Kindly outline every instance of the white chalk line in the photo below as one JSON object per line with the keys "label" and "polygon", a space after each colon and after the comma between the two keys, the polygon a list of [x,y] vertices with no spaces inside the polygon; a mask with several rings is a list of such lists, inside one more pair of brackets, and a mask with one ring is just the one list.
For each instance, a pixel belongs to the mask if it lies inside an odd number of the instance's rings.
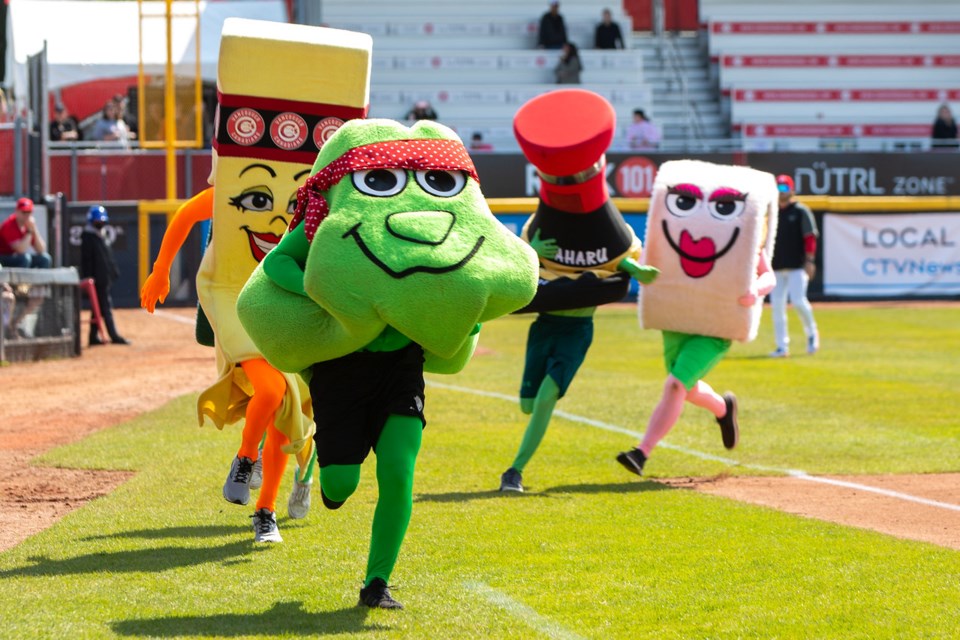
{"label": "white chalk line", "polygon": [[491,603],[507,612],[541,634],[559,640],[583,640],[583,637],[575,633],[544,616],[540,615],[537,611],[511,598],[502,592],[481,582],[466,582],[465,586]]}
{"label": "white chalk line", "polygon": [[[193,317],[186,317],[159,309],[155,309],[152,315],[191,325],[195,325],[196,319]],[[144,310],[145,314],[150,312]]]}
{"label": "white chalk line", "polygon": [[[863,491],[927,506],[960,512],[960,505],[928,499],[904,493],[852,482],[810,475],[806,471],[741,463],[734,459],[715,455],[661,441],[658,447],[669,449],[705,460],[714,461],[733,467],[739,466],[748,469],[784,475],[801,480]],[[560,410],[556,410],[553,414],[570,421],[642,439],[642,433],[619,426]],[[517,403],[517,398],[509,395],[431,381],[429,385],[439,388],[509,401]]]}

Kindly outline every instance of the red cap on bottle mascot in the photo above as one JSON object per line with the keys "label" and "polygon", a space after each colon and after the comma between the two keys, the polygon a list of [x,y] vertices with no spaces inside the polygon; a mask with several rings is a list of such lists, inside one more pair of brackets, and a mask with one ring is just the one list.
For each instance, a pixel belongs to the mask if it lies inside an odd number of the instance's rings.
{"label": "red cap on bottle mascot", "polygon": [[514,119],[514,131],[523,153],[536,168],[541,180],[540,199],[553,208],[572,213],[583,213],[592,211],[603,205],[609,198],[605,177],[605,153],[613,139],[617,117],[612,107],[602,96],[586,90],[570,89],[550,92],[533,98],[521,107]]}
{"label": "red cap on bottle mascot", "polygon": [[628,294],[630,277],[616,268],[624,257],[639,257],[640,242],[610,198],[606,181],[606,152],[614,136],[616,117],[613,107],[601,95],[581,89],[562,89],[539,95],[521,106],[514,118],[514,133],[525,156],[536,168],[540,181],[538,208],[524,226],[522,237],[536,247],[537,242],[551,241],[556,250],[550,256],[539,250],[541,283],[534,301],[523,310],[540,312],[579,308],[620,301]]}

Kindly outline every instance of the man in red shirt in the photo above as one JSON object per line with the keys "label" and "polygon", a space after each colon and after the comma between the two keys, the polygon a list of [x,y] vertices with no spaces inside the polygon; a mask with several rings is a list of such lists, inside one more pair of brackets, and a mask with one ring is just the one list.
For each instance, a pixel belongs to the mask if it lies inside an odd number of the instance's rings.
{"label": "man in red shirt", "polygon": [[52,263],[51,257],[46,251],[46,245],[38,230],[33,214],[34,202],[28,198],[19,198],[15,210],[0,226],[0,264],[4,267],[31,268],[50,268]]}

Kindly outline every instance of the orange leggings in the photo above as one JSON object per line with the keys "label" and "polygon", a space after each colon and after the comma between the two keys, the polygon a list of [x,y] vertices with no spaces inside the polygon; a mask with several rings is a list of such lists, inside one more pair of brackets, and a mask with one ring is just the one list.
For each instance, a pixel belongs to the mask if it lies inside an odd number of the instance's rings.
{"label": "orange leggings", "polygon": [[256,506],[257,510],[263,507],[275,512],[275,502],[288,460],[288,455],[282,452],[281,447],[289,443],[289,439],[274,426],[274,417],[282,402],[286,388],[286,382],[282,374],[261,358],[240,362],[240,364],[255,390],[247,405],[241,445],[237,455],[254,460],[258,458],[258,447],[265,433],[267,437],[263,448],[263,480]]}

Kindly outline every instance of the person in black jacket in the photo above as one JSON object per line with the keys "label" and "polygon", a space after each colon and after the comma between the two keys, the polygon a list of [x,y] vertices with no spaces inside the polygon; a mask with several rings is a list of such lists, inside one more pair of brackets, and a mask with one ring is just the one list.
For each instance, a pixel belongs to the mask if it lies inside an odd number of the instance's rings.
{"label": "person in black jacket", "polygon": [[[108,213],[104,206],[96,205],[90,208],[87,215],[87,222],[81,235],[81,259],[80,272],[81,278],[93,278],[100,311],[112,344],[128,345],[131,343],[120,335],[116,328],[112,313],[112,302],[109,291],[112,284],[120,275],[112,251],[103,236],[103,229],[108,221]],[[88,345],[92,346],[104,344],[99,335],[96,324],[91,323]]]}
{"label": "person in black jacket", "polygon": [[559,2],[554,0],[550,2],[549,9],[541,18],[538,31],[537,47],[547,49],[561,49],[568,40],[564,18],[559,12]]}
{"label": "person in black jacket", "polygon": [[931,135],[932,141],[932,147],[940,149],[947,148],[955,148],[960,147],[960,141],[958,141],[958,128],[948,104],[942,104],[938,110],[937,117],[932,127]]}
{"label": "person in black jacket", "polygon": [[626,49],[622,33],[619,24],[613,21],[610,9],[604,9],[602,12],[602,21],[596,26],[595,30],[594,47],[597,49]]}

